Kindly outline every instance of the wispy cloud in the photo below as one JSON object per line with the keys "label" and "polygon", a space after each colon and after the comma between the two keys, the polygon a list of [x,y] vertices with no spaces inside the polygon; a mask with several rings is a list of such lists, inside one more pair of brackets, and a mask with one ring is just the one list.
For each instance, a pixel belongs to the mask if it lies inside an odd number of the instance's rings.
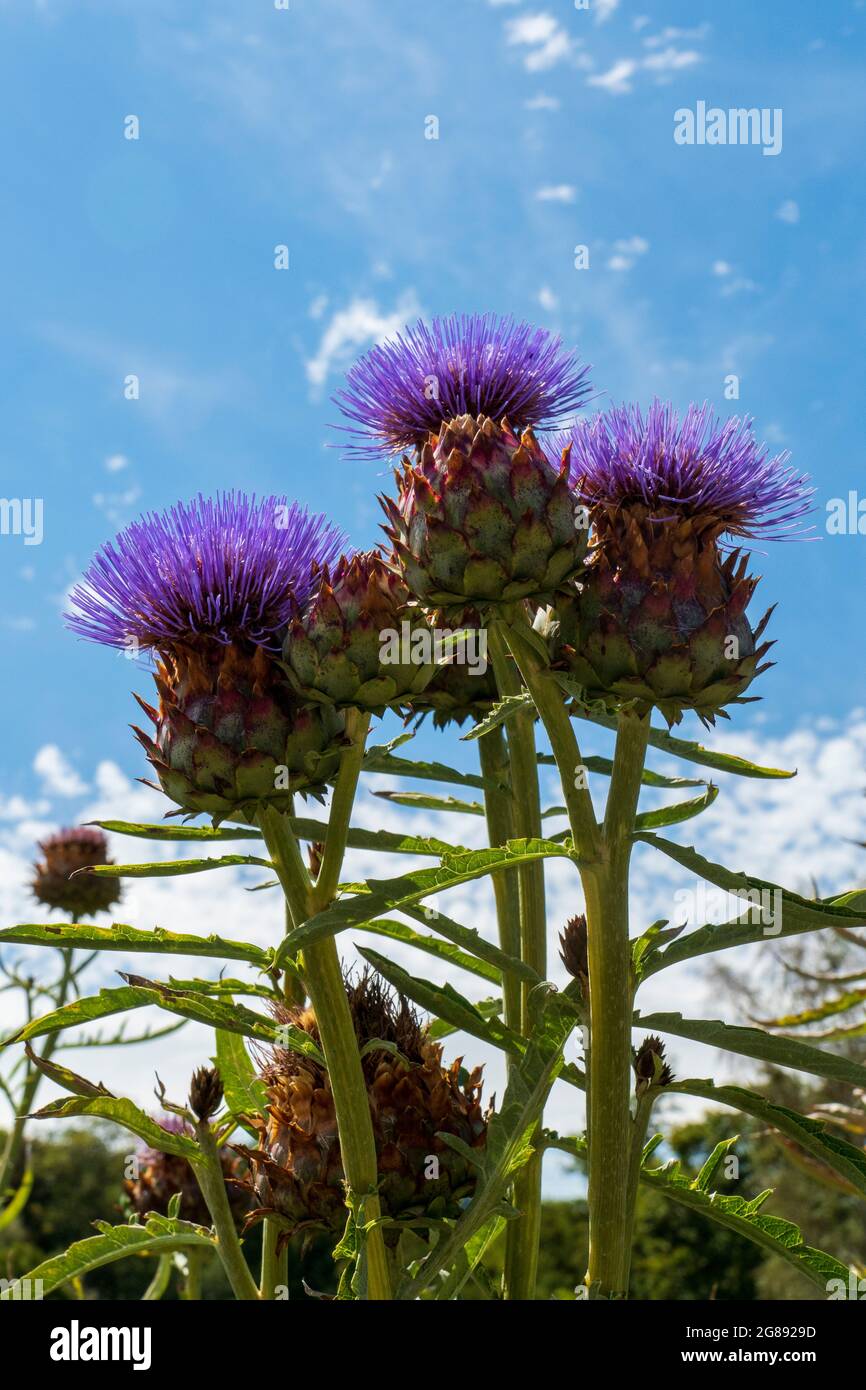
{"label": "wispy cloud", "polygon": [[87,784],[83,781],[57,744],[46,744],[36,752],[33,762],[33,768],[41,780],[44,792],[61,797],[81,797],[88,789]]}
{"label": "wispy cloud", "polygon": [[556,110],[560,109],[561,104],[558,98],[552,96],[545,93],[541,93],[534,97],[524,101],[524,107],[528,110]]}
{"label": "wispy cloud", "polygon": [[639,236],[617,239],[613,245],[613,252],[606,263],[608,269],[621,272],[629,270],[633,267],[638,257],[645,255],[649,248],[649,242],[644,238]]}
{"label": "wispy cloud", "polygon": [[613,95],[627,94],[633,90],[632,79],[638,68],[638,63],[631,59],[619,59],[604,73],[590,75],[587,79],[588,84],[606,91]]}
{"label": "wispy cloud", "polygon": [[591,0],[591,7],[593,11],[596,25],[601,25],[607,22],[619,8],[620,0]]}
{"label": "wispy cloud", "polygon": [[319,391],[332,373],[342,367],[361,349],[392,336],[420,312],[415,291],[409,290],[401,298],[393,310],[388,311],[381,309],[377,302],[371,298],[355,297],[346,307],[336,311],[325,327],[315,354],[305,362],[307,379],[315,391]]}
{"label": "wispy cloud", "polygon": [[777,210],[775,215],[781,221],[790,225],[794,225],[798,223],[800,219],[800,211],[798,203],[790,199],[784,201]]}
{"label": "wispy cloud", "polygon": [[577,190],[575,186],[567,184],[541,186],[535,193],[535,200],[546,202],[557,202],[567,204],[573,204],[577,196]]}
{"label": "wispy cloud", "polygon": [[506,23],[506,37],[509,45],[526,47],[530,50],[524,56],[524,66],[529,71],[543,71],[570,57],[573,50],[573,43],[566,31],[553,16],[545,12],[521,15]]}

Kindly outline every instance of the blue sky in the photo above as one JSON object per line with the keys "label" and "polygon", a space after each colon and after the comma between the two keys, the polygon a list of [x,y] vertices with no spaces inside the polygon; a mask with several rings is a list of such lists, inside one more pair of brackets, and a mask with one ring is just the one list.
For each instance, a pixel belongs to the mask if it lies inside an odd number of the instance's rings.
{"label": "blue sky", "polygon": [[[864,207],[861,164],[866,128],[863,0],[771,5],[596,0],[580,11],[568,0],[435,0],[293,0],[287,12],[269,3],[65,0],[0,0],[0,85],[4,91],[2,260],[4,413],[0,445],[0,496],[45,499],[43,544],[0,535],[4,750],[0,803],[11,831],[7,875],[17,871],[38,828],[110,798],[145,768],[126,726],[135,713],[130,687],[147,692],[148,677],[117,656],[75,641],[60,625],[63,597],[98,545],[142,510],[227,486],[288,493],[340,520],[358,545],[377,537],[376,491],[389,479],[327,447],[336,413],[328,399],[353,356],[418,313],[497,310],[556,329],[592,363],[594,386],[612,399],[711,400],[722,413],[752,413],[759,433],[815,478],[818,543],[767,547],[755,609],[780,602],[771,627],[779,665],[760,681],[764,702],[735,716],[751,749],[801,752],[819,778],[822,748],[836,740],[823,786],[827,809],[840,765],[855,758],[866,779],[858,705],[866,688],[863,630],[864,537],[825,535],[825,503],[865,485],[863,439]],[[783,149],[770,158],[757,146],[678,146],[673,113],[697,105],[782,109]],[[794,865],[819,842],[785,840],[767,846]],[[140,399],[123,399],[126,375],[140,377]],[[589,269],[574,269],[575,246],[589,246]],[[276,246],[289,246],[289,270],[274,269]],[[728,375],[740,377],[739,400],[723,398]],[[127,116],[139,118],[140,139],[123,138]],[[439,139],[424,138],[434,115]]]}

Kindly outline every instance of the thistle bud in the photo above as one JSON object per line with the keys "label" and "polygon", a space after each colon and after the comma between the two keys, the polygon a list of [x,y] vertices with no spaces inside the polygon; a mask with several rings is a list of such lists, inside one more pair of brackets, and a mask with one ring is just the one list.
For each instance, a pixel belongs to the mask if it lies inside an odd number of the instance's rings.
{"label": "thistle bud", "polygon": [[634,1054],[633,1064],[636,1075],[636,1093],[640,1094],[651,1087],[663,1087],[671,1083],[675,1077],[665,1060],[665,1047],[660,1038],[654,1035],[648,1035]]}
{"label": "thistle bud", "polygon": [[223,1085],[218,1069],[201,1067],[194,1074],[190,1085],[189,1101],[191,1108],[199,1120],[205,1123],[217,1112],[222,1102],[224,1093]]}
{"label": "thistle bud", "polygon": [[[406,999],[383,987],[377,978],[366,973],[356,981],[347,981],[346,991],[360,1048],[371,1042],[386,1045],[364,1052],[362,1061],[377,1154],[378,1188],[384,1214],[393,1220],[457,1218],[463,1199],[475,1192],[478,1170],[464,1151],[484,1149],[488,1118],[480,1103],[481,1069],[466,1073],[459,1058],[449,1066],[442,1065],[442,1046],[431,1040]],[[251,1162],[251,1187],[258,1204],[248,1219],[248,1225],[269,1216],[277,1221],[287,1239],[294,1231],[318,1228],[336,1234],[345,1227],[345,1182],[331,1081],[324,1066],[310,1056],[277,1046],[267,1055],[261,1074],[268,1096],[266,1117],[255,1122],[261,1134],[255,1151],[243,1151]],[[313,1009],[277,1007],[276,1017],[321,1042]],[[448,1145],[441,1135],[451,1135],[460,1141],[459,1149]],[[397,1230],[387,1230],[386,1240],[398,1239]]]}
{"label": "thistle bud", "polygon": [[580,982],[585,992],[588,982],[588,950],[587,921],[584,914],[578,914],[568,921],[564,930],[560,935],[560,957],[569,974]]}
{"label": "thistle bud", "polygon": [[44,858],[34,865],[35,875],[31,886],[37,900],[51,908],[57,908],[77,918],[91,916],[108,911],[118,903],[121,895],[118,880],[79,872],[92,866],[109,864],[106,836],[99,830],[88,828],[71,828],[62,830],[38,844]]}

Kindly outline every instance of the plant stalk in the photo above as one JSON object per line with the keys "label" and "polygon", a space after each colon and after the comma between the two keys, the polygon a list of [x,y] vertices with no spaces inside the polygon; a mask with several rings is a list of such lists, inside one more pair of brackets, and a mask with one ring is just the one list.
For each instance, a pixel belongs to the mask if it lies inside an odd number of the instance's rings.
{"label": "plant stalk", "polygon": [[604,865],[584,874],[587,916],[590,1008],[589,1096],[587,1117],[590,1238],[589,1263],[586,1278],[590,1298],[622,1299],[627,1297],[633,1208],[629,1203],[633,1125],[630,1110],[633,1071],[631,1042],[634,980],[629,932],[629,866],[633,831],[649,730],[649,719],[625,710],[619,714],[616,749],[603,829]]}
{"label": "plant stalk", "polygon": [[287,1284],[288,1251],[286,1246],[278,1253],[277,1247],[281,1232],[276,1222],[266,1218],[263,1233],[260,1296],[262,1300],[274,1300],[277,1288]]}
{"label": "plant stalk", "polygon": [[[378,1223],[381,1213],[378,1191],[378,1165],[367,1089],[336,943],[332,936],[307,946],[303,953],[302,971],[316,1018],[335,1106],[345,1180],[362,1225],[368,1226],[364,1246],[368,1298],[375,1300],[391,1299],[391,1282],[383,1233]],[[312,885],[288,818],[267,809],[260,814],[261,829],[285,893],[296,927],[329,905],[336,897],[357,784],[362,764],[369,717],[351,710],[346,718],[349,743],[344,752],[333,794],[321,867],[316,883]]]}
{"label": "plant stalk", "polygon": [[259,1293],[243,1253],[229,1204],[219,1154],[213,1134],[208,1121],[196,1121],[195,1132],[202,1156],[194,1164],[194,1172],[212,1218],[217,1239],[217,1249],[235,1298],[241,1301],[258,1301]]}
{"label": "plant stalk", "polygon": [[[514,1203],[521,1214],[518,1220],[510,1221],[507,1226],[503,1293],[508,1300],[532,1300],[535,1294],[541,1227],[541,1190],[543,1153],[539,1146],[517,1174],[514,1185]],[[530,839],[541,838],[541,810],[533,711],[519,710],[509,718],[507,740],[510,771],[512,821],[516,837]],[[542,860],[519,866],[518,876],[521,959],[543,979],[547,978],[545,881]],[[520,675],[498,630],[493,626],[488,643],[500,698],[521,693]],[[531,985],[521,983],[520,1028],[526,1038],[531,1030],[528,1001]]]}
{"label": "plant stalk", "polygon": [[[481,773],[485,782],[505,785],[494,787],[490,784],[484,788],[484,802],[490,847],[500,847],[515,836],[511,793],[508,786],[510,776],[507,744],[502,728],[497,726],[478,740]],[[521,959],[521,930],[518,898],[513,889],[510,875],[502,871],[492,874],[500,949],[517,959]],[[513,1030],[520,1032],[522,999],[519,979],[506,972],[503,977],[504,1022]],[[514,1064],[514,1059],[509,1056],[506,1063],[509,1070]]]}

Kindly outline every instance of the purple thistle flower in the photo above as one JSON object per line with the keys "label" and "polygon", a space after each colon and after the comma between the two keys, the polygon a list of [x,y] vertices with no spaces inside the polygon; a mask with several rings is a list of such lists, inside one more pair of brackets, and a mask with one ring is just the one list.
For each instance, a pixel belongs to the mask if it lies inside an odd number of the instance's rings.
{"label": "purple thistle flower", "polygon": [[279,496],[259,499],[230,491],[208,500],[202,496],[161,513],[147,513],[102,547],[72,593],[67,625],[81,637],[114,647],[166,650],[204,638],[226,645],[237,639],[270,649],[279,650],[281,632],[307,601],[316,584],[312,566],[335,563],[347,539],[323,514],[313,514]]}
{"label": "purple thistle flower", "polygon": [[642,503],[660,520],[681,515],[714,517],[731,536],[773,539],[803,539],[799,520],[811,510],[814,489],[807,486],[809,479],[788,466],[789,452],[770,457],[767,445],[756,442],[750,417],[719,420],[707,405],[690,405],[682,420],[671,404],[655,399],[644,417],[637,405],[621,405],[578,423],[550,444],[550,455],[558,457],[563,447],[571,445],[570,482],[585,505]]}
{"label": "purple thistle flower", "polygon": [[409,451],[440,430],[441,423],[465,414],[490,416],[497,424],[506,415],[514,430],[555,424],[583,405],[590,390],[587,364],[581,364],[575,352],[564,349],[561,340],[543,329],[490,314],[434,318],[429,325],[420,320],[391,341],[373,347],[347,373],[347,387],[332,399],[355,425],[341,428],[356,437],[347,448],[364,458]]}

